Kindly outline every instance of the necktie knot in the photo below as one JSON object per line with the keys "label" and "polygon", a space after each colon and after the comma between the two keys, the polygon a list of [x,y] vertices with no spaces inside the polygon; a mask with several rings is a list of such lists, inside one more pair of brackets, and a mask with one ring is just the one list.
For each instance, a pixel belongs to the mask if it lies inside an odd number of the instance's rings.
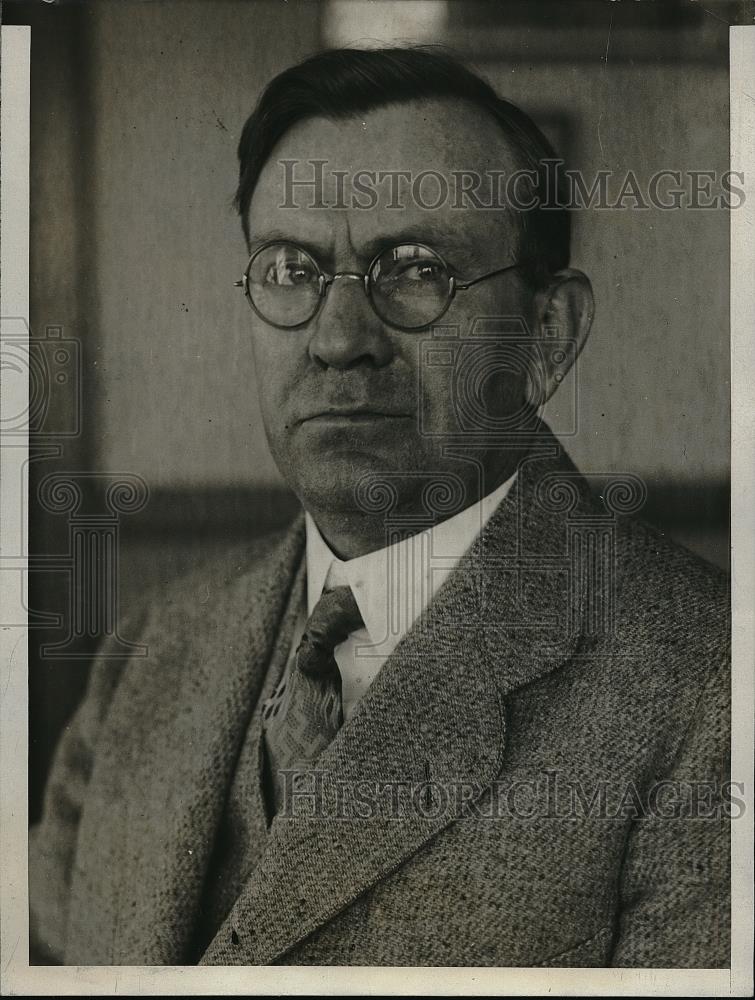
{"label": "necktie knot", "polygon": [[347,639],[351,633],[363,627],[364,623],[351,588],[347,586],[339,586],[330,591],[323,593],[308,620],[300,643],[296,651],[297,667],[304,673],[311,676],[318,674],[330,666],[335,648]]}

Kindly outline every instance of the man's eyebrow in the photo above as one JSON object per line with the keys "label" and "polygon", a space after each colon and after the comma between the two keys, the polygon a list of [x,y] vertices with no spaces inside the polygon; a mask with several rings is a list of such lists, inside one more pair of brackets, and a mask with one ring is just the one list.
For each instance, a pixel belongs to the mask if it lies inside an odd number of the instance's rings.
{"label": "man's eyebrow", "polygon": [[[410,243],[423,244],[440,253],[451,267],[463,270],[468,267],[485,265],[487,258],[486,253],[478,245],[460,237],[458,232],[443,226],[426,223],[420,226],[413,226],[376,234],[359,248],[359,254],[363,259],[365,266],[381,252],[397,245]],[[250,254],[270,242],[286,242],[300,247],[309,253],[319,262],[324,262],[330,251],[323,245],[318,245],[284,230],[267,230],[252,234],[249,246]]]}
{"label": "man's eyebrow", "polygon": [[466,239],[460,237],[458,232],[444,227],[431,224],[409,227],[402,230],[394,230],[374,236],[364,247],[363,251],[370,259],[383,250],[399,244],[417,243],[425,245],[441,254],[450,266],[460,266],[481,261],[481,255],[479,249]]}
{"label": "man's eyebrow", "polygon": [[263,232],[255,233],[250,237],[249,246],[250,253],[253,253],[262,246],[268,243],[279,242],[283,242],[296,245],[305,250],[315,257],[322,257],[326,252],[323,246],[318,246],[305,239],[293,235],[282,230],[270,230]]}

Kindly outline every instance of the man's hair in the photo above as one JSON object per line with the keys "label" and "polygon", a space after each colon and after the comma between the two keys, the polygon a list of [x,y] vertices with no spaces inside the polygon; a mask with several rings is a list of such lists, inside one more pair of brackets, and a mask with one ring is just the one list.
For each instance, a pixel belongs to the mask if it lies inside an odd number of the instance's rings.
{"label": "man's hair", "polygon": [[522,255],[527,275],[536,284],[542,284],[556,271],[569,265],[571,220],[560,190],[547,191],[549,172],[542,162],[557,160],[552,146],[531,119],[518,106],[498,97],[490,85],[443,49],[433,46],[415,46],[402,48],[360,49],[343,48],[323,51],[280,73],[268,84],[243,129],[238,148],[240,171],[235,205],[241,217],[245,238],[250,241],[249,208],[259,175],[278,141],[294,124],[316,116],[337,119],[361,114],[385,105],[421,99],[458,99],[484,109],[500,128],[516,158],[520,169],[536,172],[537,178],[530,195],[534,208],[518,213],[522,223]]}

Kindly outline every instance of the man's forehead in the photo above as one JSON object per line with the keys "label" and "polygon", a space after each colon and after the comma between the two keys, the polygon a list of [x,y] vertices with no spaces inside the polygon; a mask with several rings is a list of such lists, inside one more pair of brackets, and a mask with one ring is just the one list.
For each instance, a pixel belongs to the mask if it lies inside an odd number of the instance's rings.
{"label": "man's forehead", "polygon": [[270,159],[283,155],[327,157],[335,162],[340,157],[352,170],[362,158],[369,156],[370,161],[361,165],[368,169],[388,168],[398,156],[403,161],[399,165],[408,169],[422,169],[431,166],[437,169],[458,170],[470,167],[488,167],[510,165],[513,156],[504,132],[487,111],[466,101],[450,99],[417,99],[373,108],[361,113],[339,118],[311,117],[297,123],[285,133]]}
{"label": "man's forehead", "polygon": [[[389,105],[344,119],[311,118],[295,124],[280,140],[262,170],[250,204],[250,229],[254,240],[255,232],[321,237],[326,228],[347,228],[353,235],[355,245],[383,232],[420,238],[423,232],[436,243],[453,234],[474,245],[487,237],[501,239],[502,225],[511,228],[510,214],[499,198],[501,178],[516,170],[515,156],[498,124],[483,110],[457,100],[423,100]],[[468,195],[473,187],[476,197]]]}

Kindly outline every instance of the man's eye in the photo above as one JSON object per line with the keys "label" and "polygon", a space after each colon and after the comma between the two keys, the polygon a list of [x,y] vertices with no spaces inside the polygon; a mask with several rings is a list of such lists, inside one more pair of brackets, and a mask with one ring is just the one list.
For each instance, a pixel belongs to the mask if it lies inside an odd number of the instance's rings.
{"label": "man's eye", "polygon": [[308,284],[314,280],[315,274],[311,267],[301,264],[283,263],[281,264],[273,264],[269,267],[265,276],[265,283],[270,285],[285,286],[295,286]]}
{"label": "man's eye", "polygon": [[423,281],[436,281],[441,277],[442,269],[440,266],[434,263],[422,263],[415,266],[416,276],[416,280]]}
{"label": "man's eye", "polygon": [[434,284],[441,280],[444,275],[444,268],[436,262],[428,261],[420,261],[407,264],[397,269],[394,274],[387,276],[391,280],[405,283]]}

